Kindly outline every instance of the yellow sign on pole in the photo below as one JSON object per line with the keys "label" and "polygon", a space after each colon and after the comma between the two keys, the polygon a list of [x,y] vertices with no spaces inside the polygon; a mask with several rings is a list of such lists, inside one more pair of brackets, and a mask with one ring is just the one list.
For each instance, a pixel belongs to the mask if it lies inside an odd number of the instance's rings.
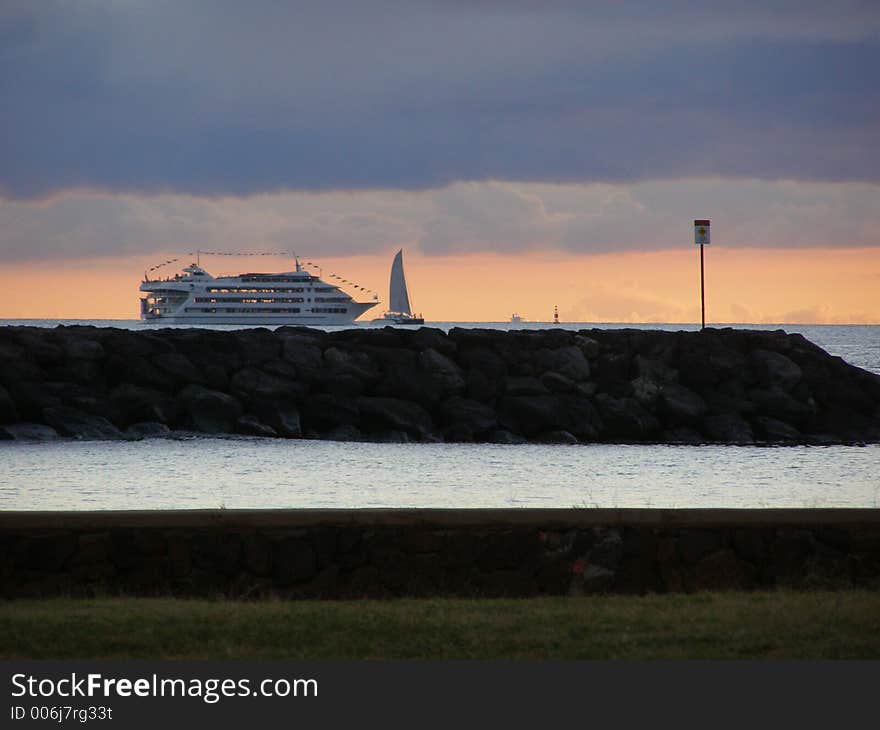
{"label": "yellow sign on pole", "polygon": [[694,221],[695,231],[695,245],[706,245],[710,244],[710,220],[706,219],[699,219]]}

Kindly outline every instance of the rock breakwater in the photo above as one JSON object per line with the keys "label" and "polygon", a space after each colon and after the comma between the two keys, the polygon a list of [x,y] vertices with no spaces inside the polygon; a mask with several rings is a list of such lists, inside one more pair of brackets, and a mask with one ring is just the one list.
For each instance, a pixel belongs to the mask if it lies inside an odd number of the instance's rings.
{"label": "rock breakwater", "polygon": [[479,329],[354,329],[330,333],[306,328],[252,329],[227,332],[193,329],[137,331],[63,325],[55,328],[0,327],[0,438],[22,440],[143,438],[169,435],[176,431],[292,438],[418,442],[573,443],[604,442],[837,444],[880,441],[880,377],[842,361],[797,334],[730,329],[678,332],[629,329],[502,331]]}

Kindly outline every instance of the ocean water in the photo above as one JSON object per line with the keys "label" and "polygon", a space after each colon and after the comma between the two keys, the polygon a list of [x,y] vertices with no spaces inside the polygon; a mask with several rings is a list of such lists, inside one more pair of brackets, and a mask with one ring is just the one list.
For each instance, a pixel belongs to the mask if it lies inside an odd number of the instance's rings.
{"label": "ocean water", "polygon": [[[189,436],[136,442],[100,442],[0,443],[0,510],[115,509],[460,507],[731,507],[857,507],[880,508],[880,444],[861,447],[778,447],[615,445],[384,444]],[[880,325],[731,325],[759,329],[782,329],[799,332],[831,353],[856,365],[880,374]],[[137,320],[7,320],[0,323],[51,326],[62,323],[147,329]],[[554,327],[548,323],[436,323],[427,324],[445,329],[455,326],[519,329]],[[566,329],[621,328],[620,324],[565,323]],[[642,328],[693,330],[695,325],[638,325]]]}
{"label": "ocean water", "polygon": [[0,443],[0,510],[103,509],[474,507],[753,507],[880,507],[880,444],[861,447],[771,447],[628,445],[594,445],[384,444],[275,439],[194,437],[182,439],[132,442]]}

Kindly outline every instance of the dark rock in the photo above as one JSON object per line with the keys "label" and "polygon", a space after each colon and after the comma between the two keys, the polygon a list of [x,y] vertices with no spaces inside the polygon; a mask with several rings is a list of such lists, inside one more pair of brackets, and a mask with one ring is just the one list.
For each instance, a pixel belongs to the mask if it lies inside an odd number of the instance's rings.
{"label": "dark rock", "polygon": [[467,369],[477,371],[490,381],[497,381],[508,374],[508,367],[504,360],[493,351],[485,347],[474,347],[460,351],[459,360]]}
{"label": "dark rock", "polygon": [[654,380],[648,376],[639,376],[631,381],[631,393],[633,398],[642,406],[648,410],[655,411],[660,394],[662,384]]}
{"label": "dark rock", "polygon": [[644,378],[657,384],[672,383],[676,382],[678,378],[678,372],[664,361],[656,359],[651,359],[641,355],[637,355],[634,360],[634,370],[637,377]]}
{"label": "dark rock", "polygon": [[189,385],[181,392],[180,397],[185,411],[192,425],[196,430],[208,433],[231,433],[243,410],[241,405],[236,399],[229,395],[218,391],[213,391],[198,385]]}
{"label": "dark rock", "polygon": [[300,413],[296,406],[277,401],[254,401],[251,405],[257,417],[278,435],[285,438],[301,438],[303,434]]}
{"label": "dark rock", "polygon": [[47,425],[25,422],[13,424],[8,424],[0,427],[0,439],[8,440],[29,441],[49,441],[57,439],[59,435],[55,429]]}
{"label": "dark rock", "polygon": [[527,439],[504,429],[500,429],[492,432],[489,438],[489,442],[496,444],[507,445],[528,443]]}
{"label": "dark rock", "polygon": [[0,424],[14,423],[20,420],[16,406],[7,390],[2,386],[0,386]]}
{"label": "dark rock", "polygon": [[283,350],[283,359],[293,365],[299,378],[307,382],[314,382],[322,377],[324,365],[322,351],[316,345],[316,339],[309,337],[289,336],[282,338]]}
{"label": "dark rock", "polygon": [[391,429],[422,437],[429,435],[432,430],[432,422],[429,414],[418,404],[394,398],[366,397],[357,398],[357,404],[360,411],[362,426],[368,431],[380,431],[384,429]]}
{"label": "dark rock", "polygon": [[183,385],[190,384],[205,384],[205,378],[186,356],[176,352],[156,354],[150,359],[158,371],[171,378],[175,384]]}
{"label": "dark rock", "polygon": [[146,438],[159,438],[168,437],[171,432],[167,425],[163,423],[152,421],[135,423],[131,425],[125,430],[124,435],[126,439],[140,440]]}
{"label": "dark rock", "polygon": [[754,437],[751,426],[746,420],[736,413],[728,413],[724,414],[712,414],[705,417],[702,426],[703,430],[711,440],[724,443],[739,444],[750,444],[754,442]]}
{"label": "dark rock", "polygon": [[366,383],[377,381],[380,375],[376,365],[365,352],[354,350],[346,350],[335,347],[331,347],[323,352],[324,361],[328,370],[328,377],[348,376]]}
{"label": "dark rock", "polygon": [[126,383],[115,388],[110,395],[111,406],[117,414],[116,420],[124,425],[143,421],[157,421],[167,425],[175,422],[179,416],[180,408],[176,401],[168,395],[156,390]]}
{"label": "dark rock", "polygon": [[661,434],[661,441],[665,443],[687,445],[697,445],[705,443],[707,439],[698,431],[688,426],[677,426],[669,428],[663,430]]}
{"label": "dark rock", "polygon": [[505,396],[500,399],[498,409],[498,415],[499,423],[508,430],[526,435],[535,435],[539,433],[561,429],[566,425],[566,418],[560,407],[559,397],[550,395],[537,395],[533,396]]}
{"label": "dark rock", "polygon": [[236,395],[242,398],[254,398],[267,401],[291,403],[305,396],[308,390],[305,384],[265,373],[254,367],[247,367],[234,374],[230,381],[230,389]]}
{"label": "dark rock", "polygon": [[101,343],[89,339],[75,338],[70,338],[64,341],[64,351],[67,357],[71,359],[92,360],[102,360],[105,356],[105,351]]}
{"label": "dark rock", "polygon": [[589,363],[581,349],[575,346],[568,346],[553,350],[539,350],[536,354],[536,362],[542,372],[551,371],[557,372],[573,381],[584,381],[590,378],[591,371]]}
{"label": "dark rock", "polygon": [[539,434],[536,438],[537,442],[548,444],[578,444],[579,440],[574,435],[567,431],[563,430],[557,430],[555,431],[550,431]]}
{"label": "dark rock", "polygon": [[534,377],[512,376],[508,376],[502,379],[502,389],[503,393],[509,396],[521,396],[548,395],[550,391],[539,379]]}
{"label": "dark rock", "polygon": [[298,375],[296,367],[293,363],[283,359],[276,359],[264,363],[261,367],[262,371],[270,375],[290,381],[298,380]]}
{"label": "dark rock", "polygon": [[456,426],[466,429],[471,438],[485,434],[497,427],[497,417],[493,409],[475,400],[455,396],[444,402],[441,407],[442,421],[448,426]]}
{"label": "dark rock", "polygon": [[594,402],[604,425],[601,435],[604,439],[643,440],[650,439],[659,431],[659,423],[655,417],[647,411],[634,398],[615,398],[605,393],[600,393],[596,397]]}
{"label": "dark rock", "polygon": [[658,405],[659,413],[670,423],[677,425],[697,425],[702,417],[709,409],[702,397],[680,384],[672,383],[667,383],[662,386],[658,395]]}
{"label": "dark rock", "polygon": [[239,343],[239,350],[242,356],[244,364],[259,366],[269,361],[275,360],[281,355],[282,343],[272,331],[263,328],[248,330],[240,330],[235,333]]}
{"label": "dark rock", "polygon": [[573,391],[577,388],[575,382],[561,374],[552,371],[548,371],[543,374],[540,379],[541,384],[549,391],[555,393],[568,393]]}
{"label": "dark rock", "polygon": [[759,349],[752,351],[750,356],[751,362],[757,373],[760,383],[767,388],[777,386],[785,391],[789,391],[800,382],[803,374],[800,367],[787,356],[777,352]]}
{"label": "dark rock", "polygon": [[330,376],[325,384],[326,389],[331,394],[344,397],[355,398],[363,394],[366,387],[365,383],[354,375],[343,373]]}
{"label": "dark rock", "polygon": [[588,336],[579,334],[575,336],[574,341],[575,346],[579,347],[584,356],[589,360],[594,360],[599,356],[600,346],[596,340]]}
{"label": "dark rock", "polygon": [[302,413],[303,431],[313,428],[320,431],[327,430],[340,425],[357,425],[360,417],[360,412],[356,401],[346,397],[329,394],[312,394],[304,400]]}
{"label": "dark rock", "polygon": [[435,328],[422,327],[412,333],[410,340],[410,346],[417,350],[431,349],[448,356],[454,355],[457,349],[457,345],[454,341],[447,337],[443,331]]}
{"label": "dark rock", "polygon": [[61,365],[67,355],[60,345],[47,339],[44,333],[25,332],[18,335],[18,343],[24,347],[28,355],[37,365],[52,367]]}
{"label": "dark rock", "polygon": [[466,396],[472,399],[483,402],[493,401],[497,394],[498,388],[498,381],[490,380],[484,373],[477,371],[472,371],[467,374],[466,389]]}
{"label": "dark rock", "polygon": [[756,417],[754,422],[760,440],[774,443],[799,442],[802,438],[801,433],[793,427],[781,421],[767,417]]}
{"label": "dark rock", "polygon": [[418,360],[419,365],[440,387],[445,394],[459,394],[464,390],[465,382],[463,373],[457,364],[448,357],[435,350],[429,348],[420,353]]}
{"label": "dark rock", "polygon": [[750,390],[748,396],[750,401],[754,403],[758,412],[762,415],[796,424],[802,424],[812,417],[815,411],[815,405],[801,403],[783,390],[778,385],[766,390],[758,389]]}
{"label": "dark rock", "polygon": [[341,425],[322,433],[320,437],[325,440],[351,442],[363,441],[364,437],[362,433],[356,426],[350,425]]}
{"label": "dark rock", "polygon": [[119,439],[124,438],[119,429],[103,417],[84,413],[76,409],[62,406],[46,408],[43,413],[43,420],[64,436],[82,440],[103,439]]}
{"label": "dark rock", "polygon": [[274,428],[262,422],[255,416],[251,414],[245,414],[236,421],[235,428],[236,432],[241,434],[265,437],[276,437],[279,435]]}

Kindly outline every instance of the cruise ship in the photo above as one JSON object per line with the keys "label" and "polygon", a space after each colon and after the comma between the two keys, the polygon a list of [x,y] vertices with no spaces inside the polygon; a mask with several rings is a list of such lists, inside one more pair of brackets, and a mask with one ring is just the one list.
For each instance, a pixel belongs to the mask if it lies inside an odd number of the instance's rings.
{"label": "cruise ship", "polygon": [[296,271],[276,273],[246,273],[233,276],[214,277],[196,263],[192,263],[175,276],[153,280],[146,273],[139,289],[146,294],[140,301],[142,320],[153,323],[170,324],[214,325],[218,324],[268,326],[285,325],[349,325],[365,312],[379,303],[376,296],[373,301],[358,302],[338,287],[315,276],[301,266],[299,259],[295,257]]}

